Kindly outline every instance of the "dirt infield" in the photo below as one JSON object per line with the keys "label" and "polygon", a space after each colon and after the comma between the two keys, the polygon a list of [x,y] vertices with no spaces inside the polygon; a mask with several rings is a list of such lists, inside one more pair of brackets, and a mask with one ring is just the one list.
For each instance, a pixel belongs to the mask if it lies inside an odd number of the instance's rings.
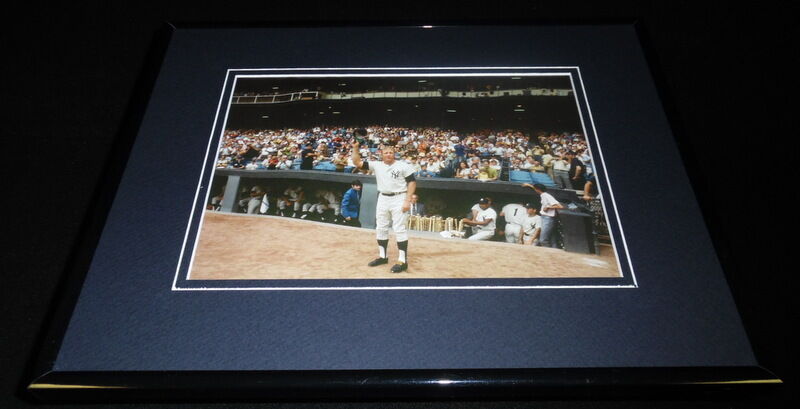
{"label": "dirt infield", "polygon": [[570,253],[556,249],[491,242],[473,242],[461,239],[448,239],[429,237],[416,237],[411,231],[409,243],[409,271],[394,275],[388,271],[397,256],[397,249],[392,238],[389,248],[390,264],[372,268],[365,265],[378,254],[374,230],[354,228],[271,216],[248,216],[207,211],[189,278],[206,280],[223,279],[289,279],[464,278],[620,277],[614,255],[599,256]]}

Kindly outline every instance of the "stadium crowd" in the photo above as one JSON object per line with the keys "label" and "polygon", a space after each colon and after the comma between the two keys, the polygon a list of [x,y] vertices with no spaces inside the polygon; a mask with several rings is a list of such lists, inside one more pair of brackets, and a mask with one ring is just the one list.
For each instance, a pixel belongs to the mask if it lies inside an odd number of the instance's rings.
{"label": "stadium crowd", "polygon": [[[435,177],[469,179],[484,181],[509,180],[509,173],[522,171],[546,175],[553,185],[565,189],[583,190],[593,176],[592,160],[585,138],[581,134],[573,132],[541,132],[533,136],[516,130],[492,131],[488,130],[466,133],[436,128],[410,128],[379,126],[363,128],[366,134],[361,141],[361,156],[373,160],[379,160],[379,146],[389,143],[396,145],[399,157],[417,169],[417,177]],[[326,170],[340,172],[357,172],[350,158],[351,144],[357,133],[355,128],[328,128],[316,127],[311,129],[245,130],[230,130],[225,132],[217,158],[217,168],[301,170]]]}

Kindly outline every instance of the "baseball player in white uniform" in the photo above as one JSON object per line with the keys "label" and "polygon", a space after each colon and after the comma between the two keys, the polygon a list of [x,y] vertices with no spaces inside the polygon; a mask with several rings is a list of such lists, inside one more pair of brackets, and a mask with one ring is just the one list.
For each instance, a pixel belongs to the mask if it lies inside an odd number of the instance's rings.
{"label": "baseball player in white uniform", "polygon": [[541,184],[536,184],[532,185],[527,183],[521,185],[532,189],[540,196],[541,208],[539,212],[541,223],[541,229],[538,246],[558,248],[558,244],[554,236],[557,220],[557,215],[556,211],[560,209],[564,209],[564,207],[560,202],[547,192],[547,188]]}
{"label": "baseball player in white uniform", "polygon": [[539,240],[538,239],[541,232],[541,217],[537,214],[539,209],[533,204],[530,203],[525,206],[527,211],[522,226],[523,235],[519,238],[521,242],[526,245],[538,245]]}
{"label": "baseball player in white uniform", "polygon": [[330,209],[334,210],[335,218],[338,218],[340,214],[340,201],[333,192],[326,190],[319,190],[315,195],[318,199],[317,203],[305,203],[303,206],[303,215],[300,217],[303,219],[307,218],[309,214],[315,212],[322,215],[325,209]]}
{"label": "baseball player in white uniform", "polygon": [[394,146],[388,145],[383,145],[381,151],[382,161],[362,161],[359,151],[360,144],[357,139],[352,146],[351,158],[357,169],[372,170],[376,178],[377,188],[379,195],[376,208],[376,234],[379,247],[379,257],[367,264],[372,267],[388,263],[388,232],[390,225],[395,233],[399,252],[398,263],[391,267],[391,272],[396,273],[408,270],[408,237],[406,229],[406,221],[409,215],[410,199],[415,192],[416,186],[413,167],[405,162],[396,160]]}
{"label": "baseball player in white uniform", "polygon": [[490,206],[490,200],[483,198],[478,202],[479,210],[472,219],[465,218],[461,220],[466,224],[472,227],[473,234],[469,238],[469,240],[489,240],[495,235],[497,214]]}
{"label": "baseball player in white uniform", "polygon": [[289,204],[293,205],[293,212],[292,217],[298,217],[298,213],[301,209],[301,205],[304,201],[305,196],[304,195],[303,188],[300,186],[296,186],[288,188],[284,191],[284,197],[277,201],[278,212],[282,215]]}
{"label": "baseball player in white uniform", "polygon": [[504,233],[506,243],[521,243],[521,237],[522,227],[527,215],[527,209],[522,204],[511,203],[503,207],[499,216],[506,221]]}

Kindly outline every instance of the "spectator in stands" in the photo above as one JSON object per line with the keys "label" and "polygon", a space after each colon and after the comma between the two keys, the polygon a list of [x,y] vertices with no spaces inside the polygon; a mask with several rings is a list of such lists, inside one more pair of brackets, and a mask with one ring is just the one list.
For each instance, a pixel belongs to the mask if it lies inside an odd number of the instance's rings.
{"label": "spectator in stands", "polygon": [[588,147],[582,150],[578,156],[578,159],[585,165],[587,178],[588,180],[588,176],[592,174],[594,170],[592,166],[592,159],[589,153]]}
{"label": "spectator in stands", "polygon": [[595,195],[599,196],[598,189],[596,183],[597,183],[596,178],[596,173],[592,173],[586,178],[586,182],[583,189],[584,195],[583,193],[582,199],[587,202],[593,199]]}
{"label": "spectator in stands", "polygon": [[269,155],[273,150],[273,149],[272,145],[264,145],[260,147],[260,153],[256,159],[264,161],[263,160],[269,157]]}
{"label": "spectator in stands", "polygon": [[[441,157],[431,156],[429,157],[432,158],[428,161],[427,166],[427,170],[436,176],[438,175],[442,166],[442,161]],[[433,153],[429,154],[433,156]]]}
{"label": "spectator in stands", "polygon": [[488,161],[484,161],[482,166],[479,171],[478,180],[485,181],[493,181],[498,180],[499,176],[499,172],[497,170],[490,166]]}
{"label": "spectator in stands", "polygon": [[466,153],[466,149],[464,145],[459,141],[454,147],[455,154],[460,162],[465,157]]}
{"label": "spectator in stands", "polygon": [[469,170],[469,179],[477,179],[479,175],[480,171],[479,165],[476,163],[472,163]]}
{"label": "spectator in stands", "polygon": [[472,157],[474,158],[478,156],[479,152],[477,148],[475,143],[470,143],[468,147],[465,152],[466,152],[467,157]]}
{"label": "spectator in stands", "polygon": [[555,180],[554,172],[553,168],[554,164],[553,161],[554,157],[547,151],[542,155],[542,164],[545,170],[545,173],[549,176],[551,180]]}
{"label": "spectator in stands", "polygon": [[351,183],[351,187],[344,195],[341,204],[341,214],[343,218],[344,224],[356,227],[362,227],[359,221],[360,205],[360,200],[362,185],[362,183],[357,179]]}
{"label": "spectator in stands", "polygon": [[521,170],[523,170],[530,171],[533,166],[533,164],[534,160],[532,156],[527,156],[524,162],[521,166]]}
{"label": "spectator in stands", "polygon": [[241,169],[245,167],[244,160],[241,155],[238,155],[233,158],[229,164],[229,168],[230,167],[238,169]]}
{"label": "spectator in stands", "polygon": [[472,219],[467,218],[463,218],[462,221],[465,225],[471,226],[472,230],[472,235],[470,235],[469,240],[491,240],[495,233],[497,214],[490,206],[489,199],[483,198],[478,202],[479,210]]}
{"label": "spectator in stands", "polygon": [[339,153],[338,153],[334,155],[334,159],[332,163],[335,165],[335,171],[338,172],[344,172],[345,167],[347,166],[348,162],[347,158],[345,158]]}
{"label": "spectator in stands", "polygon": [[489,165],[498,172],[498,175],[502,170],[502,166],[499,161],[495,158],[493,158],[489,161]]}
{"label": "spectator in stands", "polygon": [[434,173],[427,170],[427,165],[421,165],[421,170],[416,173],[416,177],[428,178],[437,176]]}
{"label": "spectator in stands", "polygon": [[541,246],[557,248],[557,243],[554,236],[556,225],[556,210],[565,208],[553,196],[547,193],[547,189],[544,185],[540,184],[531,185],[526,183],[521,186],[533,189],[540,198],[541,206],[539,213],[541,220],[541,229],[539,246]]}
{"label": "spectator in stands", "polygon": [[[363,129],[363,135],[357,136],[354,128],[332,127],[317,127],[305,129],[247,130],[230,130],[225,132],[217,160],[217,167],[241,168],[247,165],[249,152],[257,154],[258,160],[256,169],[260,169],[264,160],[276,154],[279,159],[276,169],[291,168],[292,164],[283,164],[283,156],[301,163],[303,169],[313,168],[316,164],[329,162],[334,165],[331,170],[336,170],[336,155],[350,156],[349,147],[352,139],[358,137],[364,140],[362,157],[367,158],[375,155],[370,151],[389,141],[397,141],[399,155],[419,165],[426,164],[429,171],[442,177],[456,177],[455,167],[462,161],[467,161],[467,168],[476,162],[480,168],[481,159],[489,159],[492,167],[501,170],[506,166],[511,170],[520,167],[514,163],[518,159],[526,163],[528,155],[543,166],[546,172],[551,173],[553,151],[574,151],[584,153],[583,162],[588,154],[586,142],[581,134],[564,132],[538,133],[534,139],[519,131],[503,131],[481,130],[465,134],[455,131],[436,128],[408,128],[381,126],[372,126]],[[589,167],[585,166],[584,176],[589,174]],[[269,161],[263,166],[269,167]],[[552,179],[558,181],[554,174]],[[534,171],[540,171],[534,166]]]}
{"label": "spectator in stands", "polygon": [[307,144],[301,152],[301,163],[300,170],[312,170],[314,165],[314,161],[317,156],[317,154],[314,150],[311,144]]}
{"label": "spectator in stands", "polygon": [[566,156],[570,163],[569,175],[571,183],[571,188],[575,190],[582,190],[584,187],[586,181],[585,176],[585,166],[581,160],[577,158],[575,152],[569,151]]}
{"label": "spectator in stands", "polygon": [[277,169],[282,170],[290,170],[293,163],[294,162],[285,155],[281,155],[280,162]]}
{"label": "spectator in stands", "polygon": [[261,151],[254,146],[255,145],[249,144],[248,143],[241,153],[242,157],[246,160],[252,160],[258,157]]}
{"label": "spectator in stands", "polygon": [[459,168],[457,173],[454,177],[464,179],[469,179],[470,177],[470,170],[466,162],[459,162]]}
{"label": "spectator in stands", "polygon": [[316,150],[316,155],[315,160],[319,161],[323,160],[323,158],[329,157],[329,152],[327,142],[327,138],[324,138],[319,141],[318,142]]}
{"label": "spectator in stands", "polygon": [[267,169],[272,170],[273,170],[277,169],[278,165],[279,165],[280,161],[277,155],[273,154],[272,154],[269,159],[267,163]]}
{"label": "spectator in stands", "polygon": [[457,177],[456,172],[455,174],[456,169],[454,169],[454,162],[450,159],[443,159],[440,163],[440,167],[438,173],[439,177],[450,178]]}
{"label": "spectator in stands", "polygon": [[471,169],[473,165],[476,165],[479,169],[481,165],[481,161],[479,157],[477,156],[471,156],[468,161],[468,163],[470,166]]}
{"label": "spectator in stands", "polygon": [[534,160],[531,167],[529,169],[530,172],[544,173],[545,172],[545,168],[543,167],[539,161]]}
{"label": "spectator in stands", "polygon": [[553,161],[553,168],[554,182],[562,189],[566,189],[571,187],[571,182],[569,174],[569,162],[565,158],[560,155],[556,155]]}
{"label": "spectator in stands", "polygon": [[421,170],[421,166],[418,162],[416,157],[407,157],[409,158],[405,161],[414,169],[414,172],[418,172]]}

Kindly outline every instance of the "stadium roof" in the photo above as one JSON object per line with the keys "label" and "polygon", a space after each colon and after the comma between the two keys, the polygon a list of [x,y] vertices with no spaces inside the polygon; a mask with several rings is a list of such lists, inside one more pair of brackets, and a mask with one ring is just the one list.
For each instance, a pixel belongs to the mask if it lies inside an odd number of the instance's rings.
{"label": "stadium roof", "polygon": [[303,91],[344,92],[350,93],[372,91],[422,91],[426,90],[479,91],[532,88],[567,89],[572,88],[569,76],[508,76],[492,77],[483,76],[469,77],[438,77],[426,76],[404,77],[338,77],[332,78],[296,77],[268,78],[238,78],[235,93],[238,95],[246,93],[258,93],[265,94]]}

